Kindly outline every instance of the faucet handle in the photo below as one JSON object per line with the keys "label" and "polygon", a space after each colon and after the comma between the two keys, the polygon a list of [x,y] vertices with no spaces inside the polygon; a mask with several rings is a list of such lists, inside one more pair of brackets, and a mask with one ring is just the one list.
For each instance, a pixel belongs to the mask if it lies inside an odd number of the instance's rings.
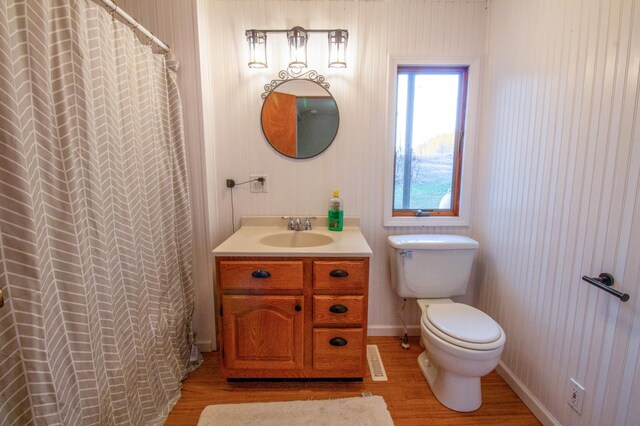
{"label": "faucet handle", "polygon": [[282,219],[288,220],[287,229],[290,230],[294,230],[295,228],[294,217],[282,216]]}
{"label": "faucet handle", "polygon": [[303,224],[304,230],[312,230],[312,225],[310,220],[313,219],[317,219],[317,217],[307,217],[304,222],[304,226]]}

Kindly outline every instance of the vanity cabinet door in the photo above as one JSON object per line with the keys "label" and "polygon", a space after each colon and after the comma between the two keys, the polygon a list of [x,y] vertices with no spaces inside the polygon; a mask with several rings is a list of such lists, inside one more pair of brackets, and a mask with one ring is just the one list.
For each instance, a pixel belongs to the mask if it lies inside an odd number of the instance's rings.
{"label": "vanity cabinet door", "polygon": [[227,368],[265,369],[299,369],[303,367],[304,357],[304,296],[240,295],[226,295],[222,297],[223,314],[222,319],[224,360]]}

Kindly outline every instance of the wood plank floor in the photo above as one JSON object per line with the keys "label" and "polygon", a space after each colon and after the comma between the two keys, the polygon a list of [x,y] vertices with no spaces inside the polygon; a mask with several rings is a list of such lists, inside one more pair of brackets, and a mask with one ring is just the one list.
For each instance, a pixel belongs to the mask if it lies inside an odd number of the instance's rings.
{"label": "wood plank floor", "polygon": [[363,391],[384,397],[395,425],[540,425],[538,421],[519,398],[494,371],[482,379],[483,404],[477,411],[470,413],[457,413],[449,410],[440,404],[433,395],[420,371],[416,361],[421,349],[416,338],[412,338],[410,350],[401,350],[399,339],[394,337],[369,337],[368,344],[377,344],[389,379],[385,382],[373,382],[368,376],[361,382],[256,382],[228,383],[220,377],[219,356],[217,352],[204,354],[204,364],[183,382],[182,396],[168,417],[166,425],[196,425],[202,410],[208,405],[230,403],[283,401],[294,400],[328,399],[360,396]]}

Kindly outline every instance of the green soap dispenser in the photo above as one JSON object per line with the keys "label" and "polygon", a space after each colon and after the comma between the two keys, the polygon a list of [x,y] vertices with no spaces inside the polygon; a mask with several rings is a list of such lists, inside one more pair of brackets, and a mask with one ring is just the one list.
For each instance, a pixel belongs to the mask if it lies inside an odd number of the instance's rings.
{"label": "green soap dispenser", "polygon": [[343,209],[343,201],[339,197],[339,191],[334,189],[333,196],[329,201],[328,218],[328,229],[331,231],[342,231],[343,229],[344,214]]}

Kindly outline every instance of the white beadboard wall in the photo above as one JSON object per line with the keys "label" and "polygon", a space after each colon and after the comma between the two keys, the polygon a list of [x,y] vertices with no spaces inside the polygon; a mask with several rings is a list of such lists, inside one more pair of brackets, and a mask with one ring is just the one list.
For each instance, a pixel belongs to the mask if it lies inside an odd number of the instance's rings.
{"label": "white beadboard wall", "polygon": [[[503,373],[524,387],[519,390],[524,400],[540,403],[534,410],[547,423],[557,422],[564,425],[637,425],[640,418],[640,102],[639,76],[640,58],[640,3],[632,0],[610,1],[585,0],[539,1],[492,0],[485,74],[485,112],[481,153],[477,166],[475,210],[471,235],[481,243],[474,303],[495,318],[507,332],[507,342],[502,358]],[[597,276],[601,272],[610,272],[617,278],[615,287],[632,295],[626,304],[581,280],[582,275]],[[582,415],[575,413],[566,402],[572,376],[587,389]]]}
{"label": "white beadboard wall", "polygon": [[197,20],[197,7],[196,0],[119,0],[118,5],[170,46],[175,57],[179,61],[178,80],[183,107],[184,127],[191,193],[192,215],[194,235],[193,248],[193,257],[194,261],[193,274],[196,305],[194,309],[193,320],[196,339],[201,350],[208,351],[215,345],[213,311],[212,264],[210,240],[205,235],[216,235],[209,228],[207,191],[205,185],[207,181],[204,157],[202,97]]}
{"label": "white beadboard wall", "polygon": [[[389,233],[421,232],[469,234],[481,242],[473,287],[468,300],[497,319],[508,335],[500,370],[544,423],[570,425],[636,424],[640,414],[640,87],[640,6],[636,0],[437,1],[275,0],[121,0],[120,5],[172,46],[181,64],[180,74],[194,198],[197,304],[193,322],[203,349],[214,339],[210,249],[232,233],[230,195],[221,183],[228,177],[243,181],[256,172],[269,175],[269,194],[250,194],[245,186],[235,190],[236,227],[241,215],[323,214],[332,188],[341,188],[347,214],[361,217],[363,232],[373,250],[370,302],[370,334],[395,334],[398,330],[398,300],[389,287],[386,238]],[[385,229],[382,224],[383,176],[385,139],[387,54],[484,56],[483,126],[476,167],[472,228]],[[267,145],[259,128],[262,86],[284,67],[284,54],[273,52],[268,70],[248,70],[244,30],[251,28],[289,28],[297,24],[309,28],[349,28],[349,69],[329,70],[324,66],[326,48],[315,34],[310,41],[310,66],[326,76],[340,107],[341,125],[335,144],[318,158],[295,161],[280,156]],[[597,276],[603,270],[616,276],[616,286],[632,296],[626,304],[581,281],[581,275]],[[574,377],[587,388],[581,417],[566,404],[569,377]],[[411,325],[417,325],[417,310],[410,303],[406,318]],[[284,46],[284,37],[269,35],[269,44]]]}
{"label": "white beadboard wall", "polygon": [[[201,48],[203,64],[208,60],[208,67],[203,69],[203,86],[210,88],[205,93],[205,116],[212,124],[212,135],[206,135],[207,169],[212,170],[217,183],[210,181],[209,194],[219,207],[211,219],[212,226],[222,230],[214,246],[232,233],[230,192],[224,185],[226,177],[241,182],[258,173],[268,175],[269,194],[251,194],[247,185],[234,188],[236,229],[242,215],[326,215],[328,201],[334,188],[339,188],[345,203],[345,215],[360,216],[362,231],[373,251],[369,305],[369,335],[396,335],[400,329],[399,313],[400,301],[390,287],[386,237],[391,233],[468,233],[469,228],[436,228],[384,229],[383,224],[383,201],[385,145],[393,142],[386,139],[388,54],[483,57],[486,37],[487,5],[486,1],[426,1],[422,0],[376,1],[295,1],[259,0],[236,1],[202,0],[198,3],[201,25]],[[290,28],[297,25],[307,28],[345,28],[349,30],[348,69],[327,69],[326,34],[311,34],[309,41],[309,67],[325,75],[340,110],[340,126],[337,137],[329,149],[316,158],[305,160],[293,160],[276,153],[265,140],[260,128],[261,96],[264,85],[277,76],[279,70],[286,68],[286,55],[279,52],[287,48],[284,34],[269,34],[269,68],[265,70],[249,69],[245,30],[253,28],[269,29]],[[418,310],[412,301],[405,311],[405,318],[417,332]]]}

